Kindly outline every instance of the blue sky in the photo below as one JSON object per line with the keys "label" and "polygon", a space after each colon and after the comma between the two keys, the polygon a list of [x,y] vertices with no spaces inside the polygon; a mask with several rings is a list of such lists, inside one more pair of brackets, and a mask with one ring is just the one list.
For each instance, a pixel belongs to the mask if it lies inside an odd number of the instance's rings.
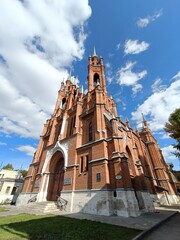
{"label": "blue sky", "polygon": [[33,153],[37,147],[43,124],[53,111],[57,96],[57,92],[61,81],[67,77],[69,70],[72,66],[72,74],[78,76],[80,86],[87,88],[87,71],[88,57],[93,51],[94,45],[98,55],[104,58],[108,93],[112,95],[117,105],[118,113],[123,121],[127,116],[131,123],[132,128],[141,124],[141,112],[145,116],[164,154],[166,161],[174,163],[174,169],[180,169],[179,162],[172,153],[173,140],[163,131],[163,127],[168,118],[170,113],[180,106],[180,30],[178,26],[180,22],[179,8],[180,4],[178,0],[157,1],[125,0],[90,1],[84,0],[68,1],[64,0],[58,1],[47,1],[43,0],[35,1],[1,0],[0,5],[0,128],[0,167],[12,162],[15,168],[27,168],[31,162]]}

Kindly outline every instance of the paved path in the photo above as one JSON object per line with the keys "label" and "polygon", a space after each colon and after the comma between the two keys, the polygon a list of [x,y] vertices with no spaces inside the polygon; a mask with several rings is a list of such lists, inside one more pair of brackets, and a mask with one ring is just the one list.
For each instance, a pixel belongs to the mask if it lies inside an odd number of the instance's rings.
{"label": "paved path", "polygon": [[[115,225],[138,229],[142,230],[146,230],[150,228],[167,218],[173,215],[177,210],[178,209],[163,210],[159,209],[155,211],[157,212],[149,213],[145,213],[138,217],[130,217],[130,218],[115,216],[106,216],[94,215],[82,213],[73,213],[57,211],[49,212],[56,215],[60,215],[72,218],[82,219],[86,219]],[[33,214],[41,215],[41,214],[45,215],[45,214],[37,210],[33,210],[24,206],[19,207],[11,205],[9,205],[5,207],[9,210],[6,212],[0,212],[0,217],[3,216],[14,215],[22,213],[26,213]]]}
{"label": "paved path", "polygon": [[166,240],[180,240],[180,213],[179,213],[175,215],[168,220],[166,221],[157,228],[156,228],[143,236],[139,238],[135,238],[137,239],[146,240],[161,240],[159,239]]}
{"label": "paved path", "polygon": [[71,213],[62,214],[67,217],[82,219],[85,219],[102,222],[104,223],[116,225],[125,227],[143,230],[146,230],[150,228],[154,225],[160,222],[166,218],[171,216],[175,213],[173,212],[163,211],[159,211],[155,213],[145,213],[138,217],[132,217],[126,218],[128,217],[110,216],[104,216],[87,214],[79,213],[75,213],[69,214]]}

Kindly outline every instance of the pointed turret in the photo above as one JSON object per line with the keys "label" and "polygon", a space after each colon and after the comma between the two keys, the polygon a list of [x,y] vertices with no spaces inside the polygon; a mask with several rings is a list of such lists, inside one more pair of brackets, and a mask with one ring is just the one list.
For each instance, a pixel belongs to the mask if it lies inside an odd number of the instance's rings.
{"label": "pointed turret", "polygon": [[72,68],[72,66],[71,66],[67,80],[70,80],[71,81]]}
{"label": "pointed turret", "polygon": [[94,56],[98,57],[97,53],[96,52],[95,45],[94,48],[93,57],[96,57]]}
{"label": "pointed turret", "polygon": [[130,123],[128,118],[126,116],[126,125],[128,131],[130,128]]}
{"label": "pointed turret", "polygon": [[143,127],[147,127],[147,122],[145,118],[143,113],[141,113],[142,115],[142,119]]}
{"label": "pointed turret", "polygon": [[140,136],[139,131],[136,125],[135,127],[135,133],[136,133],[139,138]]}
{"label": "pointed turret", "polygon": [[84,89],[82,84],[81,91],[81,93],[84,94]]}
{"label": "pointed turret", "polygon": [[63,80],[61,82],[61,89],[60,87],[61,91],[64,87],[64,77]]}

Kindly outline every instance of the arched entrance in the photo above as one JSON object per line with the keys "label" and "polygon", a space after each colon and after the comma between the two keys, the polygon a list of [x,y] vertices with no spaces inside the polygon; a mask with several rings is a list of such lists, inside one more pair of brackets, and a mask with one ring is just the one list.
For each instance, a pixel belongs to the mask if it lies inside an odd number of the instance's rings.
{"label": "arched entrance", "polygon": [[49,172],[50,172],[48,188],[47,195],[47,200],[50,201],[56,201],[57,199],[60,195],[63,187],[64,177],[64,158],[61,152],[57,150],[51,159],[49,167]]}

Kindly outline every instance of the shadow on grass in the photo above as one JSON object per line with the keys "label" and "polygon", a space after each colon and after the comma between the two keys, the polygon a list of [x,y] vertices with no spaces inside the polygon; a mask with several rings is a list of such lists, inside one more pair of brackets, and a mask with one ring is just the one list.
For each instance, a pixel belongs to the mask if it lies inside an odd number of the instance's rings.
{"label": "shadow on grass", "polygon": [[[67,240],[85,240],[83,239],[92,240],[96,240],[94,239],[103,240],[112,240],[121,239],[126,240],[131,239],[141,232],[140,230],[126,228],[107,224],[102,223],[88,220],[83,220],[68,218],[60,216],[39,216],[24,214],[13,216],[4,218],[4,224],[1,224],[0,238],[5,240],[10,239],[25,239],[40,240],[44,239],[49,240],[56,240],[60,239]],[[0,222],[3,222],[1,217]]]}

